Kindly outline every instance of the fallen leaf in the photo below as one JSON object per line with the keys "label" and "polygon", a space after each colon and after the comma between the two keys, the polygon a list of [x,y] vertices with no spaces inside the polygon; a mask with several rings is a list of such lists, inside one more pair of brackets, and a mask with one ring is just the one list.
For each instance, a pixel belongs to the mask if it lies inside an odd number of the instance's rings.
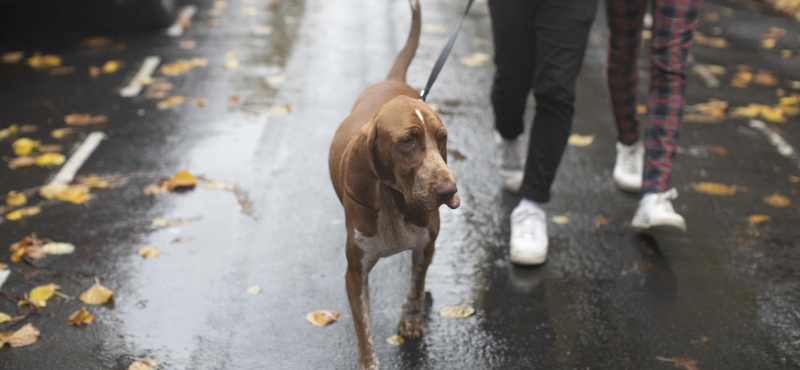
{"label": "fallen leaf", "polygon": [[307,321],[313,325],[318,326],[324,326],[329,324],[339,319],[339,312],[324,310],[320,310],[309,313],[305,317]]}
{"label": "fallen leaf", "polygon": [[89,124],[95,125],[104,124],[108,123],[108,117],[105,115],[99,115],[97,116],[92,116],[89,122]]}
{"label": "fallen leaf", "polygon": [[475,312],[474,308],[468,306],[460,305],[462,306],[452,305],[443,305],[438,311],[439,316],[445,318],[452,318],[459,319],[468,317],[474,314]]}
{"label": "fallen leaf", "polygon": [[552,219],[553,223],[560,225],[564,225],[569,223],[569,219],[568,216],[564,215],[561,215],[557,216],[553,216]]}
{"label": "fallen leaf", "polygon": [[278,8],[280,3],[276,0],[272,0],[267,4],[267,8],[272,11],[276,11]]}
{"label": "fallen leaf", "polygon": [[198,107],[205,107],[208,103],[207,99],[197,98],[191,101],[191,104]]}
{"label": "fallen leaf", "polygon": [[35,166],[36,162],[34,157],[28,156],[23,156],[14,158],[8,163],[8,167],[13,170]]}
{"label": "fallen leaf", "polygon": [[72,254],[75,250],[75,246],[69,243],[59,242],[50,242],[45,244],[42,248],[47,254],[56,255]]}
{"label": "fallen leaf", "polygon": [[180,94],[168,97],[161,100],[156,104],[156,108],[160,110],[165,110],[181,104],[184,102],[184,97]]}
{"label": "fallen leaf", "polygon": [[754,76],[752,72],[743,70],[737,72],[733,79],[731,81],[731,86],[738,88],[747,88],[752,81]]}
{"label": "fallen leaf", "polygon": [[101,69],[93,65],[90,65],[88,71],[89,76],[93,78],[97,77],[98,76],[102,73]]}
{"label": "fallen leaf", "polygon": [[768,215],[758,214],[753,214],[748,217],[749,222],[752,224],[762,223],[763,222],[768,221],[772,218]]}
{"label": "fallen leaf", "polygon": [[122,61],[116,60],[110,60],[105,62],[101,69],[103,73],[104,73],[108,74],[117,72],[121,67],[122,65]]}
{"label": "fallen leaf", "polygon": [[163,194],[169,192],[168,186],[169,182],[168,180],[164,180],[154,184],[150,185],[144,188],[143,190],[144,194],[153,195]]}
{"label": "fallen leaf", "polygon": [[237,186],[233,190],[240,205],[242,209],[242,212],[254,218],[253,211],[253,203],[249,198],[249,194],[244,190]]}
{"label": "fallen leaf", "polygon": [[95,284],[79,296],[79,299],[83,302],[87,304],[94,305],[100,305],[105,303],[114,297],[114,292],[103,286],[99,283],[99,279],[95,277]]}
{"label": "fallen leaf", "polygon": [[46,145],[41,145],[38,149],[38,151],[44,153],[48,153],[59,152],[63,150],[63,146],[58,144],[50,144]]}
{"label": "fallen leaf", "polygon": [[594,219],[594,223],[598,226],[603,226],[611,224],[609,223],[611,222],[607,219],[601,216],[596,216]]}
{"label": "fallen leaf", "polygon": [[700,45],[707,46],[715,48],[728,48],[728,43],[725,39],[717,37],[713,37],[707,36],[699,32],[695,32],[693,39],[695,43]]}
{"label": "fallen leaf", "polygon": [[188,60],[180,59],[173,63],[163,64],[160,68],[161,73],[167,76],[174,76],[186,73],[197,67],[205,67],[208,62],[206,58],[195,58]]}
{"label": "fallen leaf", "polygon": [[169,180],[167,186],[169,190],[182,189],[187,189],[194,188],[197,184],[197,178],[188,172],[186,171],[177,171]]}
{"label": "fallen leaf", "polygon": [[181,218],[168,220],[164,218],[160,217],[155,219],[150,223],[154,226],[159,227],[169,228],[182,225],[192,221],[196,221],[202,219],[202,215],[190,218]]}
{"label": "fallen leaf", "polygon": [[186,50],[190,50],[195,48],[197,43],[193,40],[181,40],[179,43],[179,48],[182,49]]}
{"label": "fallen leaf", "polygon": [[81,204],[91,199],[93,197],[89,192],[90,190],[88,186],[80,185],[73,185],[68,188],[57,195],[56,199],[74,204]]}
{"label": "fallen leaf", "polygon": [[223,65],[225,69],[230,70],[237,69],[239,66],[239,60],[237,59],[228,59],[224,61]]}
{"label": "fallen leaf", "polygon": [[160,251],[157,247],[153,246],[147,246],[138,250],[138,254],[142,257],[147,259],[157,257],[161,255]]}
{"label": "fallen leaf", "polygon": [[66,185],[57,184],[52,185],[46,185],[39,189],[39,195],[46,199],[55,199],[60,194],[70,187]]}
{"label": "fallen leaf", "polygon": [[568,143],[570,146],[581,147],[586,147],[591,145],[595,139],[595,135],[588,135],[586,136],[575,133],[570,135],[568,139]]}
{"label": "fallen leaf", "polygon": [[24,52],[22,51],[18,51],[16,52],[9,52],[5,53],[1,56],[0,57],[0,61],[1,61],[6,64],[14,64],[20,62],[24,57]]}
{"label": "fallen leaf", "polygon": [[129,366],[128,370],[154,370],[155,367],[158,367],[162,365],[161,363],[151,360],[138,360],[133,363]]}
{"label": "fallen leaf", "polygon": [[30,207],[24,208],[10,212],[5,216],[7,220],[14,221],[18,220],[24,217],[32,216],[41,213],[41,208],[37,206]]}
{"label": "fallen leaf", "polygon": [[20,347],[29,345],[35,343],[38,339],[39,334],[40,336],[40,331],[33,326],[32,324],[28,323],[16,331],[11,331],[3,333],[0,333],[0,347],[3,347],[6,343],[13,347]]}
{"label": "fallen leaf", "polygon": [[800,183],[800,177],[796,176],[789,175],[789,181],[793,183]]}
{"label": "fallen leaf", "polygon": [[204,23],[206,27],[219,27],[220,25],[220,20],[216,18],[210,18],[212,19],[207,19]]}
{"label": "fallen leaf", "polygon": [[727,185],[719,183],[705,182],[700,183],[692,183],[692,188],[697,192],[711,195],[724,196],[734,195],[737,191],[745,191],[748,189],[746,188],[735,185]]}
{"label": "fallen leaf", "polygon": [[21,206],[27,203],[27,198],[24,193],[18,193],[14,191],[10,191],[6,197],[6,204],[11,207],[16,207]]}
{"label": "fallen leaf", "polygon": [[697,367],[698,361],[686,357],[682,357],[676,356],[677,357],[667,358],[659,356],[656,359],[667,362],[671,362],[675,363],[675,368],[687,370],[699,370]]}
{"label": "fallen leaf", "polygon": [[773,207],[779,208],[783,208],[788,206],[791,204],[791,200],[784,196],[780,195],[776,193],[769,196],[763,198],[763,202]]}
{"label": "fallen leaf", "polygon": [[723,66],[719,65],[714,65],[708,64],[710,65],[706,65],[707,70],[711,73],[715,75],[723,75],[727,73],[727,69]]}
{"label": "fallen leaf", "polygon": [[29,154],[36,148],[40,146],[40,141],[35,141],[31,139],[27,138],[20,138],[12,143],[12,147],[14,152],[17,156],[24,156]]}
{"label": "fallen leaf", "polygon": [[793,50],[783,49],[780,54],[782,58],[789,58],[793,56]]}
{"label": "fallen leaf", "polygon": [[754,83],[765,86],[774,86],[778,84],[778,81],[770,72],[761,70],[754,77]]}
{"label": "fallen leaf", "polygon": [[776,40],[771,38],[769,38],[761,40],[760,44],[762,48],[767,49],[773,49],[776,44]]}
{"label": "fallen leaf", "polygon": [[386,340],[387,343],[393,346],[398,346],[403,345],[405,341],[403,337],[399,335],[393,335],[389,337]]}
{"label": "fallen leaf", "polygon": [[39,52],[35,52],[33,56],[28,58],[26,62],[29,66],[35,69],[44,69],[49,68],[58,67],[62,64],[61,58],[55,55],[43,55]]}
{"label": "fallen leaf", "polygon": [[0,324],[1,324],[8,321],[12,319],[12,317],[6,313],[0,312]]}
{"label": "fallen leaf", "polygon": [[267,116],[283,116],[288,114],[291,110],[291,106],[292,105],[288,104],[284,106],[274,106],[269,108],[267,112]]}
{"label": "fallen leaf", "polygon": [[223,190],[227,190],[232,191],[236,187],[232,184],[218,181],[212,181],[207,184],[208,189]]}
{"label": "fallen leaf", "polygon": [[260,286],[254,285],[250,285],[246,290],[247,293],[253,295],[259,294],[262,290]]}
{"label": "fallen leaf", "polygon": [[476,67],[481,66],[487,62],[491,60],[491,56],[489,54],[480,52],[476,52],[468,56],[464,56],[459,59],[463,64],[472,67]]}
{"label": "fallen leaf", "polygon": [[711,338],[707,336],[703,336],[697,339],[692,339],[691,338],[690,343],[696,346],[707,348],[709,343],[711,342]]}
{"label": "fallen leaf", "polygon": [[64,163],[66,159],[64,155],[60,153],[55,153],[49,152],[51,153],[45,153],[40,155],[35,158],[36,165],[41,166],[56,166],[60,165]]}
{"label": "fallen leaf", "polygon": [[281,74],[276,74],[278,75],[274,75],[266,76],[264,79],[265,81],[270,87],[275,88],[280,85],[285,81],[286,77],[285,75]]}
{"label": "fallen leaf", "polygon": [[29,300],[37,306],[40,307],[46,307],[46,301],[50,299],[56,292],[61,286],[54,284],[48,284],[46,285],[38,286],[32,289],[29,294]]}
{"label": "fallen leaf", "polygon": [[67,125],[88,125],[91,119],[91,114],[84,114],[74,113],[64,116],[64,120]]}
{"label": "fallen leaf", "polygon": [[80,131],[74,128],[60,128],[58,129],[54,129],[51,133],[51,137],[58,139],[61,139],[67,136],[69,136],[79,132]]}
{"label": "fallen leaf", "polygon": [[709,151],[718,155],[725,156],[729,155],[729,150],[727,147],[721,146],[710,146]]}
{"label": "fallen leaf", "polygon": [[66,323],[70,325],[78,326],[92,324],[95,318],[95,315],[91,314],[87,311],[85,307],[81,307],[79,310],[74,312],[69,318]]}
{"label": "fallen leaf", "polygon": [[84,47],[93,48],[105,48],[113,45],[113,39],[108,37],[100,36],[92,36],[94,37],[89,37],[81,41],[81,43]]}

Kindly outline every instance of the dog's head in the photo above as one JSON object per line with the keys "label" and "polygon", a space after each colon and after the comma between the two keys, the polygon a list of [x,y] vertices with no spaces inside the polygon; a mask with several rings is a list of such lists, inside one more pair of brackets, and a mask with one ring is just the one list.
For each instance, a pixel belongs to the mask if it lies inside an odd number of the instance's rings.
{"label": "dog's head", "polygon": [[370,124],[366,125],[362,134],[366,136],[364,143],[372,154],[368,159],[370,167],[383,183],[402,193],[406,204],[413,209],[434,210],[444,203],[453,210],[460,205],[456,184],[447,167],[447,132],[440,117],[424,102],[405,96],[401,96],[391,100],[382,106]]}

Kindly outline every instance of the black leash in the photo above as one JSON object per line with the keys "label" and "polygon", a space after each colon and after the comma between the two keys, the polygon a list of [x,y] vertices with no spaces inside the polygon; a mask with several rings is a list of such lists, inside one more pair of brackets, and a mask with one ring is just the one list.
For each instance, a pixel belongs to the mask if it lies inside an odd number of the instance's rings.
{"label": "black leash", "polygon": [[445,63],[452,49],[466,17],[474,1],[475,0],[469,0],[465,11],[457,27],[450,37],[450,38],[442,51],[435,64],[425,87],[420,94],[420,100],[424,102],[433,85]]}

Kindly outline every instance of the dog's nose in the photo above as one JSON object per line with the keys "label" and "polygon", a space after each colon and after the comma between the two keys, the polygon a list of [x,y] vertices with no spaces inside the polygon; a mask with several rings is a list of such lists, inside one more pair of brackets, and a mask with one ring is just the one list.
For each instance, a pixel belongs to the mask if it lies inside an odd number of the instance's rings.
{"label": "dog's nose", "polygon": [[445,202],[453,197],[457,193],[457,188],[455,182],[451,181],[448,181],[441,183],[436,186],[436,193],[438,198],[441,202]]}

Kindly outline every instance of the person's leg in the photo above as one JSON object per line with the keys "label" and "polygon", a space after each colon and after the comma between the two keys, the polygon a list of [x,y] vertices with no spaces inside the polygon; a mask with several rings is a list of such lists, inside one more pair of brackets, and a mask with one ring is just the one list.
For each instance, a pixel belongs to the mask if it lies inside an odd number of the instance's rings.
{"label": "person's leg", "polygon": [[511,261],[518,264],[540,264],[546,260],[548,244],[546,215],[540,204],[549,201],[551,187],[571,130],[576,79],[580,71],[588,39],[588,33],[596,12],[597,0],[542,0],[538,8],[536,22],[535,69],[533,79],[533,87],[536,100],[536,114],[531,132],[523,182],[519,193],[524,197],[511,214],[511,234],[510,251]]}
{"label": "person's leg", "polygon": [[665,227],[671,229],[686,230],[685,220],[675,212],[670,200],[677,198],[677,193],[671,186],[672,172],[685,102],[686,72],[688,61],[688,50],[692,40],[698,17],[702,0],[655,0],[653,8],[653,34],[650,53],[651,67],[651,85],[648,103],[649,117],[649,126],[645,136],[645,159],[642,191],[644,195],[632,222],[634,228],[643,229]]}
{"label": "person's leg", "polygon": [[576,80],[581,68],[587,44],[589,31],[596,12],[597,0],[545,0],[539,7],[536,22],[536,68],[534,74],[534,95],[536,99],[536,112],[531,133],[523,183],[520,192],[523,197],[541,203],[547,202],[550,197],[550,188],[555,176],[571,130],[573,118]]}

